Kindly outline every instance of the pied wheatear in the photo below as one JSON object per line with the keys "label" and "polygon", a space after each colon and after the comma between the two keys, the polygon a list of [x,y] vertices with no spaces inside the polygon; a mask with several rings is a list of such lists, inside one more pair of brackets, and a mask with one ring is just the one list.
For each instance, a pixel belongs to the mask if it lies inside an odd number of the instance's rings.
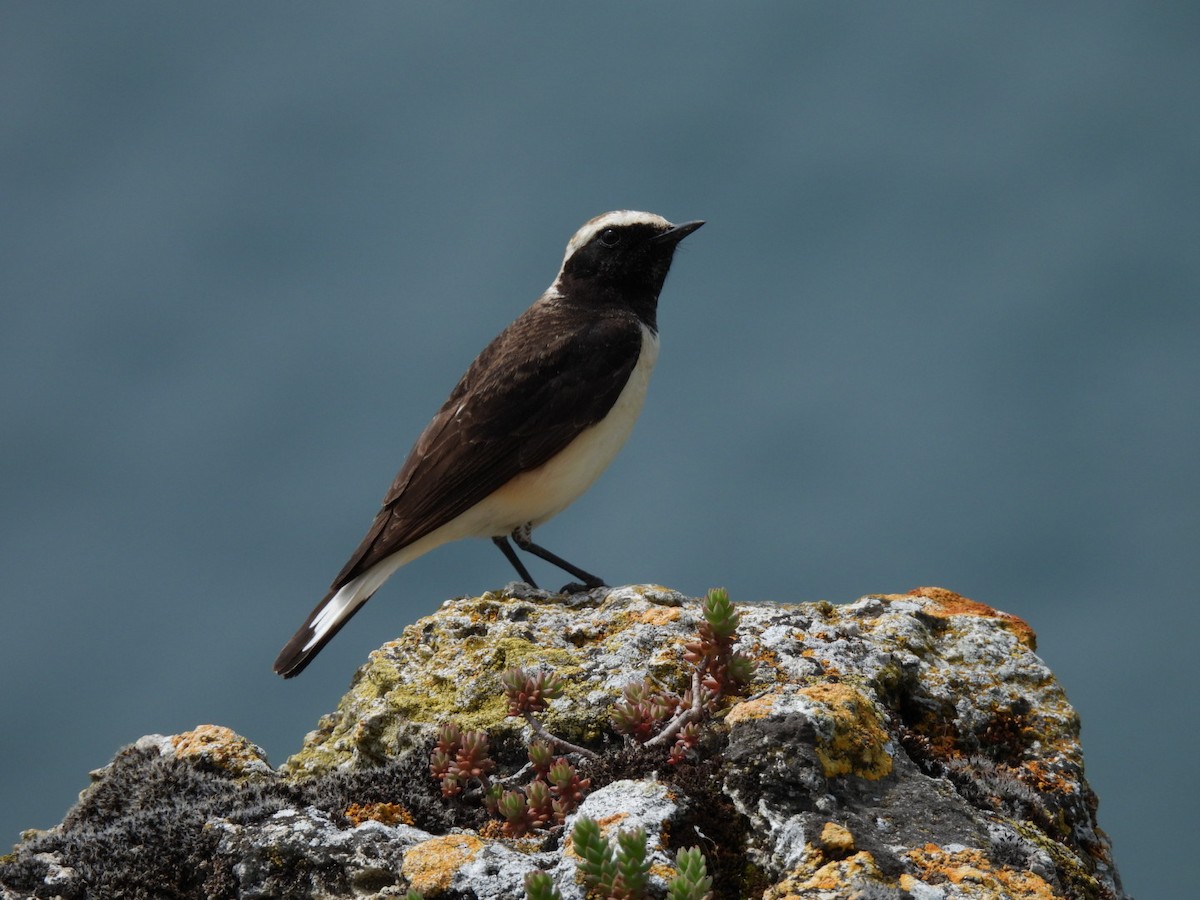
{"label": "pied wheatear", "polygon": [[534,582],[511,544],[563,569],[589,588],[603,585],[602,580],[532,542],[531,530],[566,508],[593,483],[625,443],[640,412],[658,352],[657,301],[679,242],[703,224],[700,220],[675,225],[652,213],[614,210],[588,221],[569,241],[560,271],[550,287],[479,354],[416,442],[390,488],[368,532],[320,602],[278,656],[273,669],[286,678],[299,674],[334,635],[398,568],[442,544],[467,537],[491,537],[524,581]]}

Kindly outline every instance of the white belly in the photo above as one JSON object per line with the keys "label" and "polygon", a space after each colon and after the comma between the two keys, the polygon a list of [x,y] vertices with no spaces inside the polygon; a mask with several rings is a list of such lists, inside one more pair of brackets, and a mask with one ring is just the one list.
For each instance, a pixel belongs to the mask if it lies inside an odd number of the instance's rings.
{"label": "white belly", "polygon": [[540,467],[521,474],[460,517],[464,527],[471,528],[462,536],[497,536],[510,534],[517,527],[530,523],[535,526],[558,514],[589,488],[612,461],[627,440],[642,409],[650,377],[658,356],[659,338],[654,332],[644,326],[641,352],[627,383],[606,417],[600,422],[584,431],[562,451]]}

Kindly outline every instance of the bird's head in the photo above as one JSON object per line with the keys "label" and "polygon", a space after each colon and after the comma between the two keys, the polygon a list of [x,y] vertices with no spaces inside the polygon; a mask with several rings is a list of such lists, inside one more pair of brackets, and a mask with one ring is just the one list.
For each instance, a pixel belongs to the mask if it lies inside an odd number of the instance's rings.
{"label": "bird's head", "polygon": [[623,210],[605,213],[585,223],[569,241],[555,286],[560,295],[584,302],[628,302],[643,307],[649,301],[652,310],[663,285],[678,243],[702,225],[704,221],[693,221],[675,225],[660,216],[645,212]]}

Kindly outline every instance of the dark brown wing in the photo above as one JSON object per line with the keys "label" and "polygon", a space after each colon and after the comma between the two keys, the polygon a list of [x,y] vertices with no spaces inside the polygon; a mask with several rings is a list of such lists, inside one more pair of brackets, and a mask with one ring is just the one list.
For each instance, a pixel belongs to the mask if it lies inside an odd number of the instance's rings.
{"label": "dark brown wing", "polygon": [[537,468],[567,446],[581,431],[603,419],[620,395],[640,354],[643,330],[633,315],[614,313],[582,320],[581,310],[538,304],[513,322],[477,357],[436,416],[423,431],[393,483],[370,530],[333,583],[334,591],[387,557],[458,516],[522,472]]}

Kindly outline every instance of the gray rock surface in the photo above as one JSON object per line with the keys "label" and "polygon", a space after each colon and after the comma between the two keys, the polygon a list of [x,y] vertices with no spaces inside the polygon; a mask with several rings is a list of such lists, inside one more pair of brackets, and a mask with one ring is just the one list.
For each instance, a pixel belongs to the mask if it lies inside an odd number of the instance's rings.
{"label": "gray rock surface", "polygon": [[[615,733],[612,714],[625,686],[646,677],[680,695],[693,683],[685,645],[697,639],[701,603],[660,587],[634,586],[560,598],[513,584],[506,591],[453,601],[371,655],[336,710],[323,718],[296,755],[274,770],[255,745],[222,727],[203,726],[181,735],[142,737],[103,768],[59,826],[27,835],[0,863],[0,897],[404,897],[411,888],[431,898],[521,898],[526,873],[548,871],[566,899],[585,896],[569,831],[581,814],[597,820],[607,836],[643,826],[651,863],[650,896],[664,896],[679,847],[701,848],[718,898],[1121,898],[1125,896],[1083,772],[1078,719],[1054,677],[1035,652],[1034,634],[1024,622],[939,588],[864,598],[852,604],[741,605],[737,647],[755,662],[753,681],[703,721],[692,753],[668,763],[667,747],[639,747]],[[435,727],[445,721],[488,732],[496,778],[508,789],[527,784],[528,722],[508,715],[499,675],[513,666],[560,675],[566,687],[539,717],[553,734],[592,749],[597,758],[575,760],[591,791],[561,825],[513,836],[483,807],[478,784],[447,800],[429,770]]]}

